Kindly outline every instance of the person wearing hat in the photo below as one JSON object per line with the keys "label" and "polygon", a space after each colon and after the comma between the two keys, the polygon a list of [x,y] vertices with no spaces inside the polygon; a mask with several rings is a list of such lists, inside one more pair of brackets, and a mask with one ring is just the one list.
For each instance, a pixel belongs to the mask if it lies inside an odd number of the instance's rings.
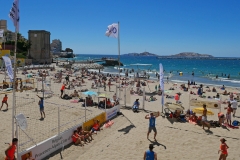
{"label": "person wearing hat", "polygon": [[225,142],[227,141],[223,138],[219,140],[221,141],[220,147],[220,151],[219,149],[218,153],[221,152],[219,159],[220,160],[226,160],[226,159],[228,155],[227,149],[229,148],[227,144]]}
{"label": "person wearing hat", "polygon": [[136,99],[136,100],[133,105],[132,110],[133,108],[133,112],[138,112],[139,106],[140,106],[139,99]]}
{"label": "person wearing hat", "polygon": [[150,144],[149,146],[149,150],[145,151],[144,156],[144,160],[157,160],[157,155],[153,150],[154,147],[153,144]]}

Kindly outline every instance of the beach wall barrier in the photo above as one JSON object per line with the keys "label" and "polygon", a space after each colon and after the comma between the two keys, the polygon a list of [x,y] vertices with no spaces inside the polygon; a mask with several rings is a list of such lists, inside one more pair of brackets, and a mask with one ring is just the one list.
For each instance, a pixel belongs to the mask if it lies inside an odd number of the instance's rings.
{"label": "beach wall barrier", "polygon": [[18,160],[26,160],[27,158],[31,158],[35,160],[40,160],[47,157],[48,156],[52,153],[60,149],[64,150],[64,146],[68,145],[73,142],[71,136],[72,138],[73,131],[77,129],[77,127],[82,126],[84,130],[90,130],[94,123],[94,120],[99,120],[101,125],[105,123],[106,121],[111,119],[116,116],[117,116],[117,112],[121,111],[120,110],[120,105],[117,105],[110,109],[107,109],[106,112],[102,112],[102,113],[87,121],[78,125],[76,125],[73,127],[57,135],[52,136],[52,137],[41,142],[19,153],[18,154]]}
{"label": "beach wall barrier", "polygon": [[106,122],[106,113],[104,112],[100,114],[93,118],[89,120],[84,123],[83,124],[82,126],[84,130],[86,130],[90,131],[92,126],[93,126],[94,122],[94,120],[99,120],[100,121],[100,125],[101,125]]}
{"label": "beach wall barrier", "polygon": [[118,115],[117,114],[119,111],[120,113],[120,105],[116,105],[118,106],[115,106],[111,108],[106,110],[106,120],[109,120]]}
{"label": "beach wall barrier", "polygon": [[63,149],[65,148],[63,147],[73,142],[71,137],[73,133],[74,130],[78,127],[82,125],[83,124],[79,124],[65,131],[46,140],[37,144],[37,145],[31,147],[20,153],[19,152],[18,160],[26,160],[27,158],[36,160],[40,160],[46,157],[52,153],[62,148]]}

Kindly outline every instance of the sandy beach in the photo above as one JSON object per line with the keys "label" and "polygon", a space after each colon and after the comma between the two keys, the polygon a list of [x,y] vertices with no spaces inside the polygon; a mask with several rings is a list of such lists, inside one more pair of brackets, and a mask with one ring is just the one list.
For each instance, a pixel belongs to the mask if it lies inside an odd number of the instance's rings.
{"label": "sandy beach", "polygon": [[[96,135],[93,136],[94,140],[83,147],[72,145],[66,146],[64,150],[61,152],[62,158],[67,160],[78,159],[100,160],[101,159],[121,159],[125,160],[134,159],[143,159],[144,152],[148,149],[149,144],[154,144],[154,149],[159,159],[169,160],[180,159],[196,160],[205,159],[210,160],[219,158],[218,152],[220,143],[220,138],[225,138],[229,147],[228,151],[229,155],[227,159],[238,160],[240,156],[239,148],[240,144],[240,133],[239,129],[217,127],[203,130],[201,126],[177,121],[177,120],[160,116],[156,120],[156,126],[158,133],[156,137],[156,142],[153,138],[152,132],[147,140],[147,135],[149,120],[143,118],[153,112],[162,111],[161,96],[153,95],[158,99],[155,101],[144,101],[145,105],[145,109],[140,109],[138,113],[134,113],[131,108],[135,100],[139,98],[141,108],[143,97],[136,94],[130,95],[130,100],[125,107],[122,99],[120,102],[122,114],[113,119],[114,124],[109,128],[105,128]],[[49,71],[51,82],[51,96],[45,99],[45,106],[46,118],[40,121],[37,92],[34,89],[17,93],[17,106],[16,113],[22,113],[27,117],[28,123],[27,135],[20,131],[20,141],[19,139],[20,151],[28,148],[58,133],[57,125],[58,107],[60,107],[61,126],[60,133],[75,125],[85,121],[85,111],[82,102],[78,103],[71,103],[71,100],[64,100],[60,98],[60,89],[65,76],[67,72],[63,74],[63,80],[59,83],[53,83],[54,75],[61,69],[57,67],[55,71]],[[9,106],[8,111],[4,110],[6,106],[3,106],[0,116],[2,120],[0,128],[0,158],[4,158],[4,151],[11,139],[12,93],[8,92],[8,102]],[[173,96],[177,93],[181,92],[180,101],[185,110],[195,108],[189,106],[189,99],[206,100],[211,100],[207,98],[201,98],[197,95],[190,95],[190,91],[197,92],[196,88],[191,87],[187,92],[183,91],[180,87],[181,83],[175,84],[170,82],[165,84],[166,94]],[[147,85],[143,86],[146,92],[147,98],[152,94],[159,82],[150,82],[146,81]],[[94,81],[86,78],[81,87],[74,86],[76,90],[86,89],[98,92],[98,89],[91,89],[91,86]],[[87,107],[87,119],[90,119],[104,111],[94,107]],[[120,84],[112,81],[112,87],[110,93],[107,86],[106,93],[102,86],[99,91],[108,94],[111,98],[115,93],[115,86]],[[56,160],[61,159],[60,152],[58,150],[44,159]],[[218,109],[210,109],[215,115],[208,116],[208,120],[218,121]],[[235,97],[240,93],[239,89],[235,88],[226,87],[227,92],[233,92]],[[236,120],[240,121],[240,107],[237,108],[236,117],[232,117],[232,121]],[[206,92],[206,86],[202,86],[206,96],[216,96],[216,92]],[[35,78],[35,88],[41,88],[41,82]],[[225,115],[227,104],[221,104],[221,110]],[[225,101],[229,100],[229,95],[222,95],[220,100]],[[19,71],[18,78],[25,79],[26,76]],[[170,99],[165,97],[165,102],[175,102],[174,98]],[[80,74],[71,74],[70,81]],[[223,93],[220,87],[216,87],[217,93]],[[74,89],[64,91],[68,94],[73,93]],[[1,73],[0,78],[4,80],[4,75]],[[94,102],[98,102],[97,98],[93,98]],[[2,91],[1,98],[6,93]],[[80,97],[85,97],[80,91]],[[30,141],[28,136],[34,140]],[[173,86],[174,90],[169,90]],[[39,91],[38,95],[43,94]],[[31,71],[36,73],[36,70]]]}

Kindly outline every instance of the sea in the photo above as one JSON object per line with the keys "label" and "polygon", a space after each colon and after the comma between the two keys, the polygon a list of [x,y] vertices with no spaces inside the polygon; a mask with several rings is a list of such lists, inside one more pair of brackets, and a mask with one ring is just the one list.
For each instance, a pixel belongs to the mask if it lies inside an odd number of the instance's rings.
{"label": "sea", "polygon": [[[138,71],[140,72],[144,70],[150,75],[150,79],[157,80],[156,73],[159,73],[159,64],[162,63],[164,70],[164,78],[167,79],[167,76],[170,81],[178,83],[186,83],[189,79],[189,81],[193,81],[198,84],[218,85],[222,87],[222,85],[240,88],[240,60],[227,60],[219,59],[221,60],[203,59],[158,59],[154,56],[138,56],[120,55],[120,61],[124,64],[119,68],[123,70],[122,71],[121,75],[125,75],[125,71],[134,69],[135,73]],[[86,60],[99,59],[103,57],[118,59],[118,55],[99,55],[81,54],[80,56],[78,53],[74,59],[77,61]],[[114,74],[118,74],[119,70],[118,71],[118,66],[114,66],[110,67],[106,67],[100,72],[104,73],[108,72]],[[129,74],[129,76],[133,76],[133,74]],[[178,73],[182,71],[182,74]]]}

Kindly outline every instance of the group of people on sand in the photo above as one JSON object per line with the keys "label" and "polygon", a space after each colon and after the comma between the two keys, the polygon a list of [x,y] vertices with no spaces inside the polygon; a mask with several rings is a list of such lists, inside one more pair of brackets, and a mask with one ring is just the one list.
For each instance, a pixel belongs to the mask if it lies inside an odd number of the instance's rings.
{"label": "group of people on sand", "polygon": [[93,134],[97,134],[97,130],[98,131],[102,130],[100,128],[100,121],[98,120],[94,120],[93,119],[94,123],[90,131],[87,131],[82,128],[82,126],[79,127],[75,130],[74,131],[72,136],[72,140],[75,145],[85,146],[83,145],[87,143],[87,142],[89,143],[93,140],[94,140],[92,136]]}

